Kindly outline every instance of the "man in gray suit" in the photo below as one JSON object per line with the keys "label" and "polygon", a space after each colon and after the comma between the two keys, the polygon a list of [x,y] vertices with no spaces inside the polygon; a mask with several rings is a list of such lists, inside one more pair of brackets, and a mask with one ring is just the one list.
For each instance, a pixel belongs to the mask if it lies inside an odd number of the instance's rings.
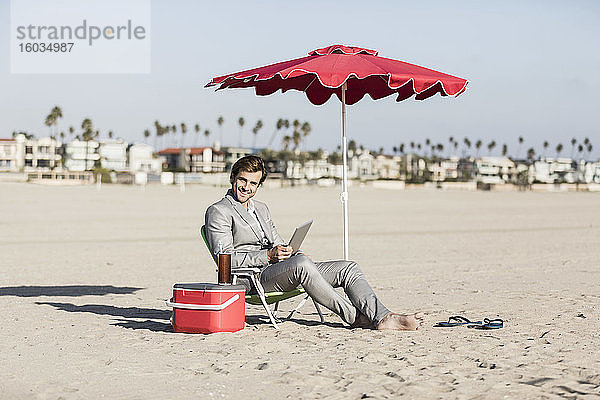
{"label": "man in gray suit", "polygon": [[[314,300],[338,315],[352,327],[359,327],[383,330],[416,330],[421,325],[423,317],[420,313],[408,315],[392,313],[381,303],[366,280],[357,263],[350,261],[337,261],[315,262],[305,255],[300,253],[292,255],[292,250],[279,235],[266,204],[251,199],[268,175],[263,160],[256,156],[247,156],[240,159],[233,165],[230,177],[231,187],[224,198],[209,207],[205,215],[206,236],[216,260],[219,251],[231,253],[232,269],[248,267],[261,268],[260,281],[266,291],[290,291],[301,285]],[[336,287],[342,287],[350,301],[333,289]]]}

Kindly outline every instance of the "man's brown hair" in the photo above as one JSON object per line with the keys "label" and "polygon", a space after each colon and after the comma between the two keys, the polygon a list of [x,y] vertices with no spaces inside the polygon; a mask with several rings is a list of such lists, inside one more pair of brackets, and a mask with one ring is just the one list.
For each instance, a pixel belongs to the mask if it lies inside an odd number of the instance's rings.
{"label": "man's brown hair", "polygon": [[259,185],[263,183],[267,176],[267,171],[265,167],[264,162],[260,157],[253,155],[249,155],[241,158],[236,161],[232,167],[231,172],[230,178],[232,181],[236,179],[240,172],[263,172],[260,180]]}

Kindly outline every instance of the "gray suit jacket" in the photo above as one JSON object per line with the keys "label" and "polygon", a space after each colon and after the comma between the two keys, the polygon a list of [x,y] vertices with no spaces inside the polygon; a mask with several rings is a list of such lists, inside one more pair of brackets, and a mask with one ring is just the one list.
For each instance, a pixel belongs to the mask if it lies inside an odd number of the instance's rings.
{"label": "gray suit jacket", "polygon": [[[265,204],[254,200],[256,212],[260,226],[256,222],[245,208],[233,196],[230,189],[224,198],[210,206],[205,213],[205,227],[206,235],[213,257],[217,260],[220,242],[224,251],[232,254],[231,261],[232,268],[261,267],[268,266],[267,250],[277,245],[284,243],[271,219],[270,212]],[[267,242],[263,242],[263,235],[261,228],[266,233]]]}

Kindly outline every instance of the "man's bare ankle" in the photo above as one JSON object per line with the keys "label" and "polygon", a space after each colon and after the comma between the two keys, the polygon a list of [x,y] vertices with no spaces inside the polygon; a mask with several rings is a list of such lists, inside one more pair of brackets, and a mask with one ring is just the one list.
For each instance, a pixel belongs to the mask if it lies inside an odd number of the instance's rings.
{"label": "man's bare ankle", "polygon": [[399,314],[390,312],[382,319],[376,327],[377,330],[417,330],[420,326],[422,322],[423,316],[421,313],[406,315]]}

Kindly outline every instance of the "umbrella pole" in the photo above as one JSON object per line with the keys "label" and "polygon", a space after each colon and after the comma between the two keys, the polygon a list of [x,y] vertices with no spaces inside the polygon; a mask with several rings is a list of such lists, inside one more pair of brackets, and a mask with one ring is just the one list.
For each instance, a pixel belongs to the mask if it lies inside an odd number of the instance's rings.
{"label": "umbrella pole", "polygon": [[346,94],[347,84],[345,81],[342,86],[342,140],[343,162],[343,171],[342,190],[341,199],[343,204],[344,222],[344,260],[349,260],[349,253],[348,244],[349,240],[348,229],[348,202],[347,179],[348,162],[347,161],[347,150],[346,123]]}

